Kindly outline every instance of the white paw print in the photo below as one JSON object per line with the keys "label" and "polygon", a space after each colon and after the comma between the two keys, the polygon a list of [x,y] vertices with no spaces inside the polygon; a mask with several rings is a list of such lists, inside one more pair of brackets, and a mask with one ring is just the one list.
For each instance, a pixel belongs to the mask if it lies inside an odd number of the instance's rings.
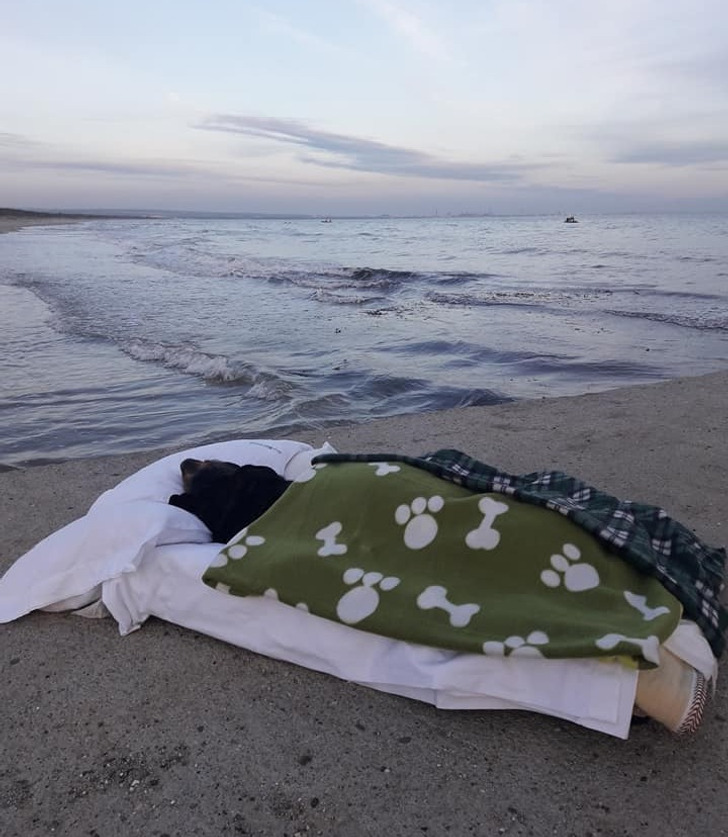
{"label": "white paw print", "polygon": [[361,581],[361,585],[353,588],[343,595],[337,605],[337,614],[340,620],[347,624],[356,624],[374,613],[379,605],[380,597],[374,585],[378,585],[382,591],[390,591],[400,584],[400,579],[393,576],[385,578],[381,572],[366,572],[359,568],[348,568],[343,575],[344,582],[349,585],[354,585]]}
{"label": "white paw print", "polygon": [[438,526],[434,517],[426,512],[438,513],[444,506],[444,499],[437,494],[427,499],[420,497],[415,498],[411,504],[403,504],[397,507],[395,514],[395,519],[398,524],[406,527],[404,533],[404,544],[411,549],[420,549],[430,545],[437,535]]}
{"label": "white paw print", "polygon": [[549,644],[549,637],[545,632],[536,630],[529,633],[526,638],[516,635],[508,637],[503,642],[497,641],[487,641],[483,643],[482,648],[484,654],[494,656],[512,656],[535,657],[543,657],[542,653],[536,646]]}
{"label": "white paw print", "polygon": [[261,545],[265,542],[265,538],[255,535],[246,535],[248,528],[246,527],[235,537],[242,539],[219,553],[213,561],[210,566],[215,567],[222,567],[227,565],[229,559],[238,560],[244,557],[247,553],[249,548]]}
{"label": "white paw print", "polygon": [[592,565],[585,563],[575,563],[581,561],[581,552],[575,544],[567,543],[562,546],[562,554],[558,553],[550,557],[550,562],[552,569],[547,569],[542,572],[540,577],[542,582],[547,586],[553,588],[559,587],[562,581],[566,589],[572,592],[582,592],[597,587],[600,582],[598,572]]}

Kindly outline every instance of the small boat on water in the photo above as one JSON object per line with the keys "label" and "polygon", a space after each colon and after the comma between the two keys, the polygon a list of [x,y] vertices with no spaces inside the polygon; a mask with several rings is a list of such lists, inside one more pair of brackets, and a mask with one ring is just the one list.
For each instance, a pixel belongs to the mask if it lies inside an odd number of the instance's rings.
{"label": "small boat on water", "polygon": [[577,219],[573,215],[571,216],[567,216],[565,220],[565,223],[578,223]]}

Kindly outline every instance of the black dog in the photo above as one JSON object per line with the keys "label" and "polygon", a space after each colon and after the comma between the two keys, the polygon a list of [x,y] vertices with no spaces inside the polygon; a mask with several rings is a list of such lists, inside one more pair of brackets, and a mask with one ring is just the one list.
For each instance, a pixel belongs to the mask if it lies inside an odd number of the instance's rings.
{"label": "black dog", "polygon": [[235,535],[265,512],[285,491],[290,483],[269,467],[250,465],[238,466],[233,463],[211,460],[185,459],[181,464],[184,493],[173,495],[169,498],[169,504],[193,513],[211,530],[213,540],[225,544]]}

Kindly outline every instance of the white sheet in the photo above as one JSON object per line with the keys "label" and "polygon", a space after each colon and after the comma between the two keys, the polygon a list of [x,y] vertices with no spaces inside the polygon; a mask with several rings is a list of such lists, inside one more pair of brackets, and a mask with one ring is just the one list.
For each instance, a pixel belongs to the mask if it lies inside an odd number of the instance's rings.
{"label": "white sheet", "polygon": [[250,650],[391,693],[424,701],[444,709],[525,709],[552,715],[622,738],[627,738],[635,694],[637,672],[618,664],[584,660],[553,661],[528,658],[497,658],[440,650],[374,635],[315,616],[265,597],[232,597],[217,592],[200,581],[203,571],[219,551],[219,544],[162,546],[146,555],[133,572],[121,575],[103,585],[103,601],[125,634],[136,629],[151,615]]}
{"label": "white sheet", "polygon": [[266,598],[236,598],[219,593],[203,584],[200,576],[219,550],[205,526],[191,514],[167,504],[168,495],[181,491],[180,463],[186,457],[223,459],[240,463],[268,465],[289,479],[302,478],[313,456],[323,450],[292,441],[240,440],[186,450],[156,461],[101,495],[85,516],[51,535],[19,559],[0,581],[0,622],[8,622],[36,609],[70,609],[89,605],[83,613],[98,616],[101,607],[93,602],[100,594],[123,635],[139,627],[152,615],[250,650],[391,693],[429,702],[443,709],[525,709],[556,716],[611,735],[627,738],[636,689],[637,672],[615,663],[580,660],[549,661],[523,657],[498,658],[440,650],[384,638],[314,616]]}

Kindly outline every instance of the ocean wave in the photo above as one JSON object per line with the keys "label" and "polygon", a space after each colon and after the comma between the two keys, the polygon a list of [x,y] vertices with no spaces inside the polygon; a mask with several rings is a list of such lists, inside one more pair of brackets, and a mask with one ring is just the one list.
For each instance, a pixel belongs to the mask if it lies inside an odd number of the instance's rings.
{"label": "ocean wave", "polygon": [[319,302],[340,305],[364,305],[381,301],[386,298],[382,296],[372,296],[350,295],[343,294],[320,287],[311,292],[311,297],[314,301]]}
{"label": "ocean wave", "polygon": [[[691,301],[701,300],[704,301],[718,300],[723,301],[724,297],[720,294],[691,291],[665,290],[649,287],[650,294],[655,297],[660,297],[684,299]],[[634,292],[639,293],[639,291]]]}
{"label": "ocean wave", "polygon": [[506,255],[550,255],[550,251],[542,247],[530,246],[525,247],[505,249],[497,251],[501,254]]}
{"label": "ocean wave", "polygon": [[268,402],[282,402],[289,398],[295,385],[284,377],[273,372],[259,368],[251,364],[233,362],[225,356],[202,351],[195,346],[187,344],[169,344],[140,339],[134,339],[120,343],[120,348],[129,356],[138,361],[158,363],[168,369],[172,369],[201,379],[209,383],[248,387],[245,393],[246,397]]}
{"label": "ocean wave", "polygon": [[545,292],[527,291],[504,291],[476,294],[450,294],[431,290],[424,295],[427,300],[434,303],[455,306],[534,306],[555,301],[553,295]]}
{"label": "ocean wave", "polygon": [[193,346],[168,344],[139,339],[120,342],[120,347],[125,354],[138,361],[161,363],[165,368],[173,369],[214,382],[242,382],[247,377],[252,382],[253,376],[233,366],[227,357],[204,352]]}
{"label": "ocean wave", "polygon": [[482,272],[483,273],[466,272],[451,272],[432,274],[427,274],[426,278],[435,284],[444,286],[464,284],[486,280],[491,280],[500,278],[499,274]]}
{"label": "ocean wave", "polygon": [[487,406],[512,401],[508,397],[491,389],[436,385],[426,380],[401,376],[355,374],[348,376],[348,381],[333,376],[326,382],[328,386],[339,386],[341,391],[322,394],[296,403],[283,418],[287,424],[299,422],[312,423],[339,421],[345,415],[354,420],[361,420],[375,416],[386,416],[424,412],[471,406]]}
{"label": "ocean wave", "polygon": [[704,331],[728,331],[728,317],[708,314],[700,314],[692,315],[643,311],[631,311],[609,310],[605,312],[620,317],[640,319]]}
{"label": "ocean wave", "polygon": [[711,263],[718,260],[715,256],[705,256],[683,255],[674,257],[677,261],[682,262],[707,263]]}

